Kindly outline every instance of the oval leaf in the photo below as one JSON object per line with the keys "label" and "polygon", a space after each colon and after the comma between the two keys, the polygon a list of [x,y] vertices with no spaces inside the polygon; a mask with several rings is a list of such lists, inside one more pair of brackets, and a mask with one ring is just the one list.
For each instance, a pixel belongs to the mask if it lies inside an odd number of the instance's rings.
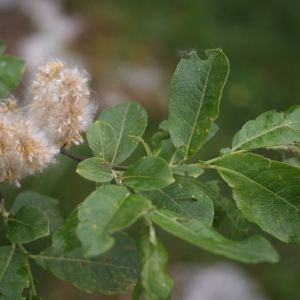
{"label": "oval leaf", "polygon": [[140,265],[138,261],[136,247],[134,241],[123,232],[114,234],[115,244],[107,253],[100,256],[89,258],[84,257],[81,249],[79,248],[67,254],[63,254],[60,249],[53,247],[49,247],[39,255],[35,256],[37,263],[45,269],[49,271],[62,280],[67,281],[71,281],[73,285],[79,289],[89,293],[99,292],[107,294],[117,294],[124,293],[133,288],[138,278],[139,269]]}
{"label": "oval leaf", "polygon": [[166,268],[168,257],[167,252],[159,239],[156,236],[155,241],[151,242],[151,238],[149,232],[149,228],[144,225],[141,230],[139,236],[137,240],[137,244],[139,255],[140,261],[142,265],[139,281],[135,288],[132,300],[139,300],[142,295],[144,295],[145,299],[162,300],[166,300],[170,299],[170,295],[173,287],[173,279],[167,274]]}
{"label": "oval leaf", "polygon": [[300,106],[293,106],[284,113],[280,113],[273,111],[267,112],[259,116],[256,120],[252,120],[246,123],[240,131],[233,137],[232,146],[233,147],[232,151],[239,149],[252,149],[268,147],[285,144],[296,142],[300,142]]}
{"label": "oval leaf", "polygon": [[177,177],[175,182],[161,190],[150,191],[146,192],[142,192],[142,196],[143,195],[151,200],[154,205],[158,208],[162,208],[170,210],[180,214],[186,218],[191,219],[198,219],[203,221],[212,226],[213,217],[214,213],[214,209],[212,201],[203,191],[200,186],[183,178]]}
{"label": "oval leaf", "polygon": [[144,108],[142,108],[138,102],[129,102],[127,103],[122,103],[115,106],[107,109],[102,112],[98,119],[107,123],[112,127],[115,133],[117,139],[117,143],[112,157],[111,163],[117,165],[125,160],[134,151],[138,144],[139,140],[129,136],[142,137],[147,124],[147,114]]}
{"label": "oval leaf", "polygon": [[151,212],[150,217],[154,223],[161,227],[168,232],[190,243],[210,252],[228,257],[228,258],[247,263],[270,262],[274,263],[278,261],[278,255],[276,251],[267,240],[260,236],[254,236],[242,242],[236,242],[227,239],[218,233],[207,224],[198,220],[191,220],[184,218],[180,215],[170,211],[160,209],[155,211]]}
{"label": "oval leaf", "polygon": [[0,99],[4,97],[7,93],[8,92],[12,90],[18,85],[24,70],[25,65],[25,61],[15,57],[7,55],[0,55]]}
{"label": "oval leaf", "polygon": [[126,170],[122,177],[122,182],[126,185],[132,188],[139,190],[153,190],[162,188],[170,184],[174,181],[171,170],[167,162],[163,159],[159,157],[150,156],[148,157],[144,157],[139,159],[132,165]]}
{"label": "oval leaf", "polygon": [[15,216],[9,215],[7,230],[7,237],[12,243],[21,244],[25,244],[45,236],[49,235],[49,220],[45,212],[39,208],[34,206],[28,205],[23,205],[19,210]]}
{"label": "oval leaf", "polygon": [[239,153],[234,153],[221,158],[215,163],[220,174],[233,190],[233,196],[238,207],[249,220],[258,224],[261,228],[283,241],[289,243],[300,243],[300,224],[299,220],[300,198],[300,169],[291,165],[279,162],[272,161],[259,155],[249,153],[245,154]]}
{"label": "oval leaf", "polygon": [[23,205],[31,205],[39,208],[46,213],[49,220],[49,226],[50,232],[55,232],[63,223],[63,219],[61,216],[59,209],[59,200],[55,199],[54,198],[31,191],[25,191],[18,195],[10,211],[11,214],[15,215]]}
{"label": "oval leaf", "polygon": [[100,157],[102,162],[109,163],[111,162],[114,155],[115,150],[117,146],[117,139],[113,129],[110,125],[104,122],[97,121],[92,124],[88,128],[86,133],[88,142],[91,149],[95,156]]}
{"label": "oval leaf", "polygon": [[20,300],[24,299],[21,295],[23,289],[29,287],[29,276],[26,262],[24,257],[20,251],[14,245],[8,246],[0,247],[0,294],[2,294],[1,298],[9,300],[9,299]]}
{"label": "oval leaf", "polygon": [[188,59],[182,59],[176,70],[171,83],[169,111],[169,129],[171,137],[175,146],[186,159],[192,157],[201,147],[205,143],[212,128],[212,121],[218,117],[220,100],[222,93],[229,71],[229,63],[227,58],[220,49],[205,51],[208,59],[203,61],[198,58],[196,52],[191,52]]}
{"label": "oval leaf", "polygon": [[109,185],[105,186],[101,186],[89,196],[85,200],[80,207],[78,213],[79,224],[77,228],[77,235],[83,246],[84,254],[86,256],[94,256],[99,255],[111,248],[114,243],[114,240],[111,234],[126,228],[134,223],[139,217],[143,215],[152,208],[151,203],[140,195],[130,195],[123,189],[115,185]]}
{"label": "oval leaf", "polygon": [[108,182],[112,180],[113,178],[113,174],[110,165],[103,164],[101,158],[99,158],[93,157],[95,158],[90,158],[86,159],[78,164],[76,171],[78,174],[86,179],[102,183],[103,182]]}

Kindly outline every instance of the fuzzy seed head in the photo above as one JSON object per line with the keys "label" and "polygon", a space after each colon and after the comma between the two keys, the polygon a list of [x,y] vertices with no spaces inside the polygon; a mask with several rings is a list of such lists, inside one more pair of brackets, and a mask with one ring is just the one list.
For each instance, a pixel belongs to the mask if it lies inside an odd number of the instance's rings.
{"label": "fuzzy seed head", "polygon": [[48,62],[43,66],[39,68],[33,83],[31,101],[29,105],[29,114],[33,116],[39,128],[47,132],[47,134],[57,145],[69,147],[73,143],[78,144],[84,142],[80,134],[87,129],[88,125],[92,122],[93,110],[93,106],[89,99],[90,93],[87,85],[88,81],[87,74],[77,69],[69,69],[64,67],[65,63],[58,60],[52,62]]}

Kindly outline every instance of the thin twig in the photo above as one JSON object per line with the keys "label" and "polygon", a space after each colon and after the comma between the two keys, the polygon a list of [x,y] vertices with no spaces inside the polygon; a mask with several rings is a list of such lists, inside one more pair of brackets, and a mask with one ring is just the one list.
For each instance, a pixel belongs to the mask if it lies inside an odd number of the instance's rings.
{"label": "thin twig", "polygon": [[[86,159],[88,159],[87,158],[76,154],[71,152],[70,151],[65,149],[63,145],[60,149],[60,153],[65,155],[69,157],[74,159],[75,160],[80,162]],[[110,165],[111,169],[114,170],[127,170],[128,167],[126,166],[118,166]],[[101,164],[101,166],[105,166],[107,164]]]}

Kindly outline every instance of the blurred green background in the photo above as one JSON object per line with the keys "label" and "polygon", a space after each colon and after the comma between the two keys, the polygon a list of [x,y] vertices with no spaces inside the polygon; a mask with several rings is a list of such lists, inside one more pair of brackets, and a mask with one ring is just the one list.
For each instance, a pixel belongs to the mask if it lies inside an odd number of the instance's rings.
{"label": "blurred green background", "polygon": [[[63,47],[71,56],[73,61],[82,63],[91,75],[91,86],[95,100],[99,103],[99,110],[122,101],[137,100],[147,109],[150,118],[145,138],[150,143],[152,133],[156,130],[158,123],[167,117],[169,84],[178,62],[189,50],[196,50],[200,58],[205,59],[205,50],[211,48],[221,48],[229,59],[231,68],[229,77],[223,92],[219,117],[216,121],[220,129],[216,136],[206,144],[194,160],[215,158],[222,147],[230,147],[232,137],[245,122],[268,110],[284,111],[290,106],[299,103],[300,93],[299,75],[300,59],[300,2],[296,0],[255,0],[249,1],[227,0],[160,0],[144,1],[133,0],[119,1],[97,0],[66,0],[58,3],[62,14],[76,17],[81,27],[80,33],[71,41],[67,41]],[[3,188],[3,194],[9,208],[18,193],[28,189],[34,190],[60,199],[62,216],[66,218],[74,207],[95,188],[94,184],[81,178],[75,172],[77,163],[66,157],[60,157],[58,163],[35,178],[27,178],[22,181],[22,186],[19,190],[6,184]],[[300,299],[299,281],[300,277],[300,246],[283,244],[261,231],[254,225],[250,232],[262,234],[270,240],[279,252],[282,260],[277,264],[239,265],[253,279],[260,285],[267,298],[276,300],[283,299],[295,300]],[[8,51],[21,56],[18,41],[35,32],[43,33],[28,12],[39,0],[24,3],[15,0],[15,6],[5,9],[0,7],[0,36],[8,45]],[[34,272],[40,283],[38,293],[46,299],[114,299],[99,295],[87,295],[77,291],[68,283],[62,283],[35,265]],[[206,265],[227,259],[207,253],[160,232],[168,250],[171,264],[177,262],[200,263]],[[44,246],[34,242],[26,247],[35,253],[50,243],[50,239],[44,239]],[[91,155],[86,144],[70,149],[85,156]],[[203,181],[219,178],[216,174],[209,172],[201,177]],[[25,77],[16,94],[21,95],[28,81]],[[128,164],[140,155],[144,155],[143,149],[139,147]],[[57,19],[46,26],[57,31]],[[228,188],[223,183],[224,195],[230,195]],[[1,230],[1,243],[6,243],[3,230]],[[228,234],[226,227],[222,233]],[[132,234],[136,234],[133,227]]]}

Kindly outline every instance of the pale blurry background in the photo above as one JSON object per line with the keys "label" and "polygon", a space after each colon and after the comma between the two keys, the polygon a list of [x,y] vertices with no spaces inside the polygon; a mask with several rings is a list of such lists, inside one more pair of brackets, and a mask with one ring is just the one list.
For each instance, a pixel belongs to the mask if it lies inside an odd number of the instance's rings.
{"label": "pale blurry background", "polygon": [[[204,50],[221,47],[230,60],[231,70],[223,95],[218,123],[220,129],[216,136],[206,146],[194,160],[215,158],[222,147],[230,147],[231,138],[245,122],[268,110],[275,109],[281,111],[300,102],[300,55],[300,2],[296,0],[255,0],[249,1],[227,0],[158,0],[146,1],[132,0],[120,1],[98,0],[0,0],[0,38],[4,40],[8,47],[6,52],[26,59],[27,65],[23,80],[14,93],[22,102],[26,88],[35,69],[40,62],[51,56],[65,59],[72,64],[84,67],[91,75],[91,86],[93,98],[98,104],[99,110],[126,101],[138,101],[147,109],[150,119],[145,139],[150,142],[151,134],[156,130],[158,122],[167,118],[169,95],[169,85],[176,66],[182,56],[190,50],[196,50],[201,58],[205,58]],[[277,264],[244,265],[208,253],[159,231],[170,256],[169,270],[176,282],[172,300],[277,300],[282,299],[299,300],[300,260],[300,247],[296,245],[286,245],[261,232],[254,224],[250,232],[262,234],[268,238],[280,253],[281,261]],[[2,190],[9,208],[17,194],[24,190],[30,189],[61,199],[62,214],[66,218],[72,209],[94,189],[94,184],[75,175],[76,163],[63,156],[59,163],[38,177],[23,180],[21,189],[7,186]],[[98,294],[88,295],[75,289],[70,283],[61,282],[49,273],[34,265],[32,270],[41,283],[37,288],[39,295],[48,300],[130,299],[130,293],[124,296],[109,297]],[[36,254],[50,243],[50,239],[44,239],[44,244],[32,243],[26,247]],[[85,145],[78,147],[72,147],[72,151],[89,156],[89,148]],[[219,177],[209,173],[201,177],[203,181]],[[223,183],[224,193],[229,196],[230,192]],[[222,233],[228,236],[229,229],[225,226]],[[7,243],[1,229],[1,242]],[[135,156],[145,153],[139,148]]]}

